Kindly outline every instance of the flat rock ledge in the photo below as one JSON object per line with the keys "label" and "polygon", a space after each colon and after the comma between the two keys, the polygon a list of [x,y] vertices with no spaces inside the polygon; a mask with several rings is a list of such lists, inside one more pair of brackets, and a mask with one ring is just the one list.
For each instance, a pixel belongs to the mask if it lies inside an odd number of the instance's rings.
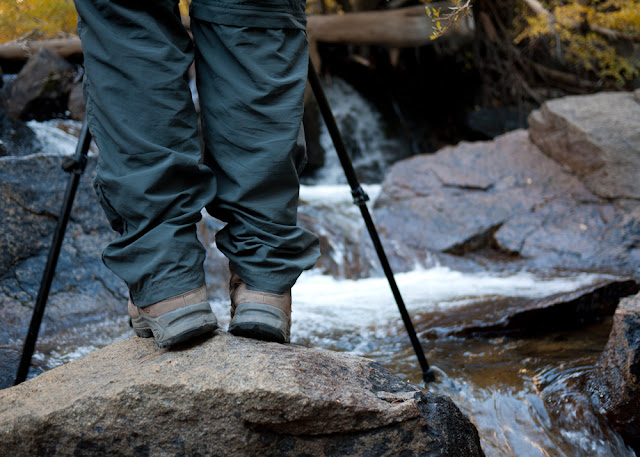
{"label": "flat rock ledge", "polygon": [[454,311],[437,311],[422,314],[415,319],[416,328],[425,336],[435,338],[445,335],[467,336],[480,333],[485,336],[511,334],[529,335],[540,334],[556,330],[578,328],[614,315],[622,297],[638,293],[640,286],[634,278],[604,278],[573,291],[557,293],[540,298],[518,297],[500,297],[460,307]]}
{"label": "flat rock ledge", "polygon": [[483,456],[476,428],[448,398],[430,393],[395,377],[377,363],[346,354],[291,345],[280,345],[233,337],[220,331],[213,337],[171,350],[158,349],[151,340],[136,338],[119,341],[80,360],[56,368],[18,386],[0,391],[0,455],[163,456],[191,455],[214,456]]}

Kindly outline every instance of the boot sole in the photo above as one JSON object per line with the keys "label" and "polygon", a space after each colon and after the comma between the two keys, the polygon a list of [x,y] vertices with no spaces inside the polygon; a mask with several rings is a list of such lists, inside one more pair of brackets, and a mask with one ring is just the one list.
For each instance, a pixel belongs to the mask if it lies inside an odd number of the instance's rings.
{"label": "boot sole", "polygon": [[281,343],[289,343],[290,339],[290,326],[289,319],[285,312],[276,307],[261,303],[244,303],[237,306],[229,327],[229,333],[238,336],[246,337],[259,340]]}
{"label": "boot sole", "polygon": [[135,331],[138,337],[148,338],[153,336],[157,345],[162,348],[184,342],[194,337],[216,330],[218,326],[217,320],[208,302],[203,302],[174,310],[156,318],[153,318],[143,315],[131,320]]}

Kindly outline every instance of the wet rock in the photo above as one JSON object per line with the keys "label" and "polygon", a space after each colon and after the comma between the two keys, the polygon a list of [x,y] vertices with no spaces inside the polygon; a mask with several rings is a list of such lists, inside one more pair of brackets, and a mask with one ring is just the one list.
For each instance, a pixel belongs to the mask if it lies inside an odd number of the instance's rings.
{"label": "wet rock", "polygon": [[19,364],[21,353],[17,348],[9,350],[4,350],[0,351],[0,388],[9,387],[13,385],[17,372],[17,368]]}
{"label": "wet rock", "polygon": [[625,198],[640,199],[640,131],[640,104],[633,93],[616,92],[581,96],[566,97],[545,102],[539,110],[533,112],[529,118],[531,138],[545,153],[574,172],[593,193],[603,198]]}
{"label": "wet rock", "polygon": [[12,117],[27,120],[33,119],[42,120],[48,119],[65,112],[68,94],[76,72],[71,65],[55,53],[44,48],[42,48],[29,59],[16,78],[3,88],[3,94],[5,110]]}
{"label": "wet rock", "polygon": [[[61,170],[61,165],[65,157],[34,153],[25,157],[0,157],[0,239],[0,314],[2,318],[0,329],[0,352],[6,361],[0,374],[0,388],[5,387],[13,380],[17,361],[16,352],[21,350],[39,288],[69,176]],[[86,171],[81,178],[56,271],[41,330],[40,339],[47,339],[67,329],[102,321],[107,317],[120,316],[126,301],[126,291],[120,281],[101,263],[101,249],[113,235],[95,197],[92,185],[96,159],[91,157]]]}
{"label": "wet rock", "polygon": [[543,298],[506,297],[469,304],[452,311],[426,313],[416,319],[416,328],[426,336],[435,337],[447,334],[463,336],[473,334],[493,335],[514,334],[530,334],[545,333],[553,331],[579,328],[613,315],[621,298],[637,293],[640,289],[640,285],[631,278],[598,279],[594,284],[580,288],[574,291],[554,294]]}
{"label": "wet rock", "polygon": [[23,122],[12,118],[6,115],[7,114],[0,108],[0,157],[11,156],[21,156],[39,151],[41,146],[32,130]]}
{"label": "wet rock", "polygon": [[[375,208],[375,220],[387,243],[399,245],[414,252],[416,257],[432,251],[460,256],[481,250],[491,250],[508,254],[522,265],[543,270],[560,267],[588,270],[603,270],[632,275],[637,274],[640,263],[640,201],[625,199],[610,201],[595,196],[574,174],[567,171],[557,162],[544,155],[531,141],[526,131],[520,130],[501,136],[490,142],[461,143],[457,146],[444,148],[435,154],[417,156],[395,164],[388,173]],[[400,259],[392,252],[396,266],[411,268],[413,260]]]}
{"label": "wet rock", "polygon": [[262,343],[221,333],[212,338],[172,350],[159,350],[151,340],[134,338],[117,342],[80,360],[57,368],[21,385],[0,392],[0,447],[11,455],[187,455],[368,456],[428,455],[473,457],[483,455],[476,429],[448,398],[424,391],[393,376],[378,364],[350,355],[289,345]]}
{"label": "wet rock", "polygon": [[613,326],[607,345],[588,382],[587,390],[590,394],[592,402],[596,411],[607,419],[621,434],[627,443],[633,446],[636,452],[640,451],[640,296],[636,295],[622,300],[615,314]]}
{"label": "wet rock", "polygon": [[[56,213],[60,206],[61,200],[52,196],[63,191],[64,173],[60,167],[61,159],[42,156],[25,160],[10,158],[5,159],[0,170],[0,212],[3,222],[0,246],[0,274],[5,274],[19,262],[35,254],[46,246],[46,236],[52,233],[56,222]],[[46,182],[52,186],[42,185]]]}

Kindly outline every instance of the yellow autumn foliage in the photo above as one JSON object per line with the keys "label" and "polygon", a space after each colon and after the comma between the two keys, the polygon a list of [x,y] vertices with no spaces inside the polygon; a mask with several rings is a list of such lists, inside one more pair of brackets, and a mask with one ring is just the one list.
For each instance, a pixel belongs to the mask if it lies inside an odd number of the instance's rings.
{"label": "yellow autumn foliage", "polygon": [[425,9],[427,14],[432,20],[432,25],[433,29],[430,38],[433,40],[442,36],[448,30],[453,27],[456,27],[462,19],[471,14],[471,6],[472,0],[453,0],[453,4],[446,13],[441,13],[440,9],[432,7],[428,4],[433,0],[422,0],[423,3],[426,3]]}
{"label": "yellow autumn foliage", "polygon": [[[76,33],[77,15],[73,0],[0,0],[0,43],[17,39],[27,36],[31,39],[44,39],[56,36]],[[188,8],[189,0],[180,0],[180,9],[182,14],[188,14]]]}
{"label": "yellow autumn foliage", "polygon": [[523,6],[520,18],[516,23],[517,35],[514,41],[518,44],[526,42],[547,42],[550,52],[556,53],[555,57],[594,73],[601,78],[616,81],[619,85],[640,75],[640,62],[631,56],[623,55],[616,46],[617,41],[636,42],[640,40],[640,0],[544,0],[540,2],[550,14],[537,14]]}
{"label": "yellow autumn foliage", "polygon": [[29,34],[38,38],[45,38],[61,34],[75,33],[77,18],[73,0],[0,0],[0,42],[6,42]]}

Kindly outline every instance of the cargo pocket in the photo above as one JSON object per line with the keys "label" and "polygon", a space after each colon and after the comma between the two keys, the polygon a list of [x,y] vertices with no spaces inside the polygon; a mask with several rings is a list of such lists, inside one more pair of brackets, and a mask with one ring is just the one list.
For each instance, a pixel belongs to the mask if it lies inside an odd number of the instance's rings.
{"label": "cargo pocket", "polygon": [[104,191],[100,183],[96,180],[94,180],[93,185],[99,202],[113,230],[117,232],[121,235],[123,235],[125,231],[125,223],[124,219],[120,216],[109,202],[104,193]]}

